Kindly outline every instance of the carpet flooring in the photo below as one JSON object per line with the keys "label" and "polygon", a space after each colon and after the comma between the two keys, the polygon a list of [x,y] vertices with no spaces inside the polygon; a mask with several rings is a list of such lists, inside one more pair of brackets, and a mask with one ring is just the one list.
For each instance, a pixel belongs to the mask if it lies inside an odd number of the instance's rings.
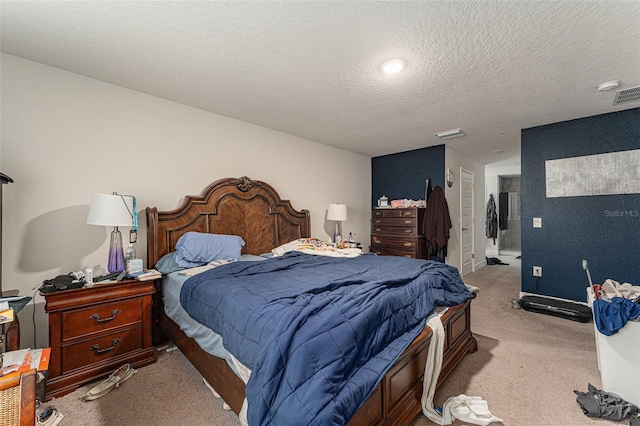
{"label": "carpet flooring", "polygon": [[[586,391],[588,382],[599,388],[601,384],[597,364],[593,322],[582,323],[512,308],[511,300],[518,297],[520,282],[519,259],[500,256],[508,265],[487,266],[466,276],[464,282],[481,288],[472,305],[472,329],[478,340],[479,351],[466,355],[459,366],[436,393],[434,402],[440,406],[448,397],[462,394],[481,397],[486,400],[492,413],[503,419],[505,425],[520,426],[571,426],[616,424],[605,420],[587,418],[576,403],[573,390]],[[221,401],[215,398],[203,383],[201,378],[180,352],[176,350],[170,352],[160,351],[157,363],[141,368],[135,376],[100,399],[83,403],[79,399],[94,383],[50,402],[65,415],[62,425],[82,426],[157,425],[195,425],[236,426],[240,423],[233,412],[223,410]],[[420,415],[413,421],[412,426],[434,425],[425,417]],[[456,420],[455,426],[466,424]]]}

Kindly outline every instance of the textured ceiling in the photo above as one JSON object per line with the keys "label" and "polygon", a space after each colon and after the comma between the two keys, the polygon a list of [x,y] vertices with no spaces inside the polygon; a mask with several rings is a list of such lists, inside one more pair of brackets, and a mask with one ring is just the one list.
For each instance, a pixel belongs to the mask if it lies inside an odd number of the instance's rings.
{"label": "textured ceiling", "polygon": [[[640,106],[639,101],[612,107],[615,92],[597,92],[596,85],[606,80],[621,79],[623,89],[640,85],[640,1],[372,1],[205,2],[1,1],[1,51],[131,89],[370,156],[375,156],[441,144],[433,133],[460,127],[468,135],[445,143],[485,164],[517,158],[520,152],[520,129]],[[391,77],[380,74],[379,64],[396,56],[407,60],[407,71]]]}

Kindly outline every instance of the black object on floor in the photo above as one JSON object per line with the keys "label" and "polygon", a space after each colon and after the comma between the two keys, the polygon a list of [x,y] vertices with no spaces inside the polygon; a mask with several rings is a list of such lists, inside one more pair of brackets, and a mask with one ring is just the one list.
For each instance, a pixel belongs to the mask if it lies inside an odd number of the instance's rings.
{"label": "black object on floor", "polygon": [[509,265],[506,263],[502,262],[499,258],[493,257],[486,257],[487,266],[488,265]]}
{"label": "black object on floor", "polygon": [[536,296],[523,296],[520,300],[520,305],[522,309],[532,312],[545,314],[585,323],[592,319],[592,309],[586,306],[576,303]]}

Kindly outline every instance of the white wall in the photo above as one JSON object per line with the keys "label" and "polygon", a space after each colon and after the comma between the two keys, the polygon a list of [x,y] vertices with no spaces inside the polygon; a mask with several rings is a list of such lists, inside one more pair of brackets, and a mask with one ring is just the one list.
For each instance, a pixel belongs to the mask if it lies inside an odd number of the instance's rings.
{"label": "white wall", "polygon": [[[198,194],[210,183],[220,178],[246,176],[269,183],[297,209],[307,208],[311,213],[312,236],[326,239],[333,225],[324,221],[328,203],[348,203],[348,221],[343,224],[344,233],[354,232],[367,247],[369,231],[371,171],[370,158],[297,137],[186,106],[6,54],[1,54],[1,97],[0,170],[14,179],[15,183],[4,186],[3,267],[3,289],[19,289],[22,295],[31,295],[44,279],[91,266],[97,274],[106,269],[109,229],[85,224],[92,193],[118,193],[137,195],[140,226],[137,256],[146,260],[145,206],[154,206],[161,210],[175,209],[184,195]],[[41,297],[37,296],[38,342],[46,344],[47,327]],[[30,313],[21,313],[22,346],[31,346]],[[128,231],[125,227],[123,237],[128,241]]]}
{"label": "white wall", "polygon": [[485,212],[483,202],[485,182],[484,165],[472,159],[461,154],[449,146],[445,146],[445,169],[452,169],[455,174],[454,185],[445,188],[445,195],[449,209],[452,225],[450,240],[448,246],[447,263],[460,269],[461,265],[461,207],[461,186],[460,167],[474,174],[474,184],[473,195],[474,215],[473,219],[474,227],[474,271],[485,265],[484,218]]}
{"label": "white wall", "polygon": [[[496,205],[498,202],[498,195],[500,191],[500,187],[499,176],[520,176],[521,172],[520,158],[518,157],[499,162],[490,164],[485,166],[485,180],[484,203],[485,212],[489,198],[489,194],[493,194]],[[499,247],[500,232],[497,233],[497,237],[495,242],[484,234],[484,221],[483,224],[483,232],[487,256],[499,256],[498,246]],[[484,217],[483,221],[487,219]]]}

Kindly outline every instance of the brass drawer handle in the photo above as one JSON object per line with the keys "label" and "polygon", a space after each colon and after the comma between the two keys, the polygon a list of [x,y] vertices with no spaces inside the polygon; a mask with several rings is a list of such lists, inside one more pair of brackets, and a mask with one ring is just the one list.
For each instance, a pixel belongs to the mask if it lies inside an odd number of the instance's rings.
{"label": "brass drawer handle", "polygon": [[380,216],[383,214],[380,212],[376,211],[375,214],[375,216]]}
{"label": "brass drawer handle", "polygon": [[377,224],[381,223],[383,221],[379,219],[378,219],[374,222]]}
{"label": "brass drawer handle", "polygon": [[409,234],[413,232],[412,231],[411,229],[407,229],[406,228],[405,233]]}
{"label": "brass drawer handle", "polygon": [[114,319],[121,311],[118,309],[114,309],[112,312],[112,316],[105,318],[101,319],[99,314],[97,313],[94,314],[90,316],[90,319],[94,319],[97,323],[101,323],[110,321]]}
{"label": "brass drawer handle", "polygon": [[101,354],[113,350],[117,344],[121,341],[118,337],[112,341],[112,345],[109,347],[102,349],[100,349],[98,344],[94,344],[90,349],[98,354]]}
{"label": "brass drawer handle", "polygon": [[406,219],[405,224],[410,224],[413,222],[411,220],[407,220]]}
{"label": "brass drawer handle", "polygon": [[381,228],[376,228],[376,232],[380,232],[381,230]]}
{"label": "brass drawer handle", "polygon": [[380,240],[374,239],[373,242],[375,244],[379,244],[381,243]]}
{"label": "brass drawer handle", "polygon": [[404,245],[406,247],[411,247],[412,245],[412,243],[410,242],[405,242]]}
{"label": "brass drawer handle", "polygon": [[405,217],[406,216],[412,216],[413,213],[408,211],[403,213]]}

